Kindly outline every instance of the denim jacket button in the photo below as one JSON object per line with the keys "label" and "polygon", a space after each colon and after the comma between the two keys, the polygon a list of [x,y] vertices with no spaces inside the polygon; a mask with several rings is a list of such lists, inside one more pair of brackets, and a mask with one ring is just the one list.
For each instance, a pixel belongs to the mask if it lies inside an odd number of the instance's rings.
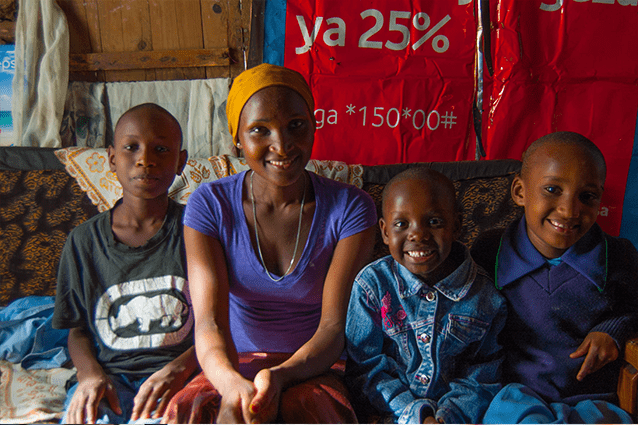
{"label": "denim jacket button", "polygon": [[430,381],[430,377],[429,377],[425,375],[417,375],[416,378],[418,380],[422,383],[424,384],[428,384]]}
{"label": "denim jacket button", "polygon": [[435,293],[433,292],[428,292],[426,295],[426,300],[431,302],[435,300]]}
{"label": "denim jacket button", "polygon": [[424,333],[418,336],[419,340],[420,340],[425,343],[429,343],[430,341],[430,336]]}

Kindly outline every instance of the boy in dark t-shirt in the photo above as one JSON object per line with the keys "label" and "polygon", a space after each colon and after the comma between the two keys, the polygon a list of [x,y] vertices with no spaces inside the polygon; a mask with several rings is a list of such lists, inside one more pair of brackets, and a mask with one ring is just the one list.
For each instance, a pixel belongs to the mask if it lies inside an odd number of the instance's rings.
{"label": "boy in dark t-shirt", "polygon": [[111,171],[115,172],[123,190],[123,196],[112,209],[87,220],[71,232],[62,252],[59,269],[53,325],[57,328],[70,328],[68,343],[71,358],[77,370],[77,382],[68,392],[63,421],[67,423],[116,423],[153,418],[158,422],[171,396],[180,389],[197,368],[193,344],[193,319],[187,281],[182,219],[183,207],[168,198],[168,190],[175,176],[181,173],[186,163],[187,151],[181,149],[182,133],[178,122],[169,112],[155,104],[143,104],[127,110],[117,122],[113,146],[108,147],[108,160]]}

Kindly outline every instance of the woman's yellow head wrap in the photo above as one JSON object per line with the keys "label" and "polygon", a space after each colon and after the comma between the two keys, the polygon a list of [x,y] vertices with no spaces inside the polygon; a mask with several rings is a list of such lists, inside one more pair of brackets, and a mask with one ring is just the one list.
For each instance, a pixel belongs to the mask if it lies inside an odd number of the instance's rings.
{"label": "woman's yellow head wrap", "polygon": [[262,89],[273,86],[283,86],[288,87],[294,90],[302,96],[306,103],[312,116],[314,117],[314,100],[310,89],[304,77],[299,73],[293,70],[283,67],[264,63],[244,71],[235,79],[229,92],[226,108],[229,129],[235,144],[239,141],[237,135],[240,117],[244,106],[253,94]]}

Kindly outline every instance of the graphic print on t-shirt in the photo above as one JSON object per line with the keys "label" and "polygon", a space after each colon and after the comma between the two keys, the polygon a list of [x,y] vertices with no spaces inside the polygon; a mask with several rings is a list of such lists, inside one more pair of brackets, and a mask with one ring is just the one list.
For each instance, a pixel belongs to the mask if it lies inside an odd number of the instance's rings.
{"label": "graphic print on t-shirt", "polygon": [[106,346],[114,350],[126,350],[153,349],[176,345],[183,341],[193,327],[190,294],[185,288],[187,281],[181,277],[169,275],[126,282],[109,287],[96,303],[95,318],[95,326],[98,336]]}

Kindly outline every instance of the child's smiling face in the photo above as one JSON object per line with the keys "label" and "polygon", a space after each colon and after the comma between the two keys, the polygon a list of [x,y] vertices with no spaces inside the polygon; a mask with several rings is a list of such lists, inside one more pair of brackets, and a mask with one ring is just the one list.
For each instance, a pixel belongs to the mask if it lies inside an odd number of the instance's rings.
{"label": "child's smiling face", "polygon": [[383,216],[380,220],[381,231],[384,242],[388,245],[392,257],[411,272],[427,281],[437,281],[435,270],[443,264],[450,254],[453,242],[458,238],[461,226],[460,215],[456,212],[454,193],[435,180],[426,181],[414,178],[408,178],[393,183],[384,199]]}
{"label": "child's smiling face", "polygon": [[603,191],[605,178],[604,171],[589,152],[578,145],[555,143],[548,143],[538,148],[529,159],[529,166],[524,174],[515,178],[512,184],[512,195],[516,204],[524,207],[528,237],[539,252],[547,258],[558,258],[585,234],[596,221]]}

